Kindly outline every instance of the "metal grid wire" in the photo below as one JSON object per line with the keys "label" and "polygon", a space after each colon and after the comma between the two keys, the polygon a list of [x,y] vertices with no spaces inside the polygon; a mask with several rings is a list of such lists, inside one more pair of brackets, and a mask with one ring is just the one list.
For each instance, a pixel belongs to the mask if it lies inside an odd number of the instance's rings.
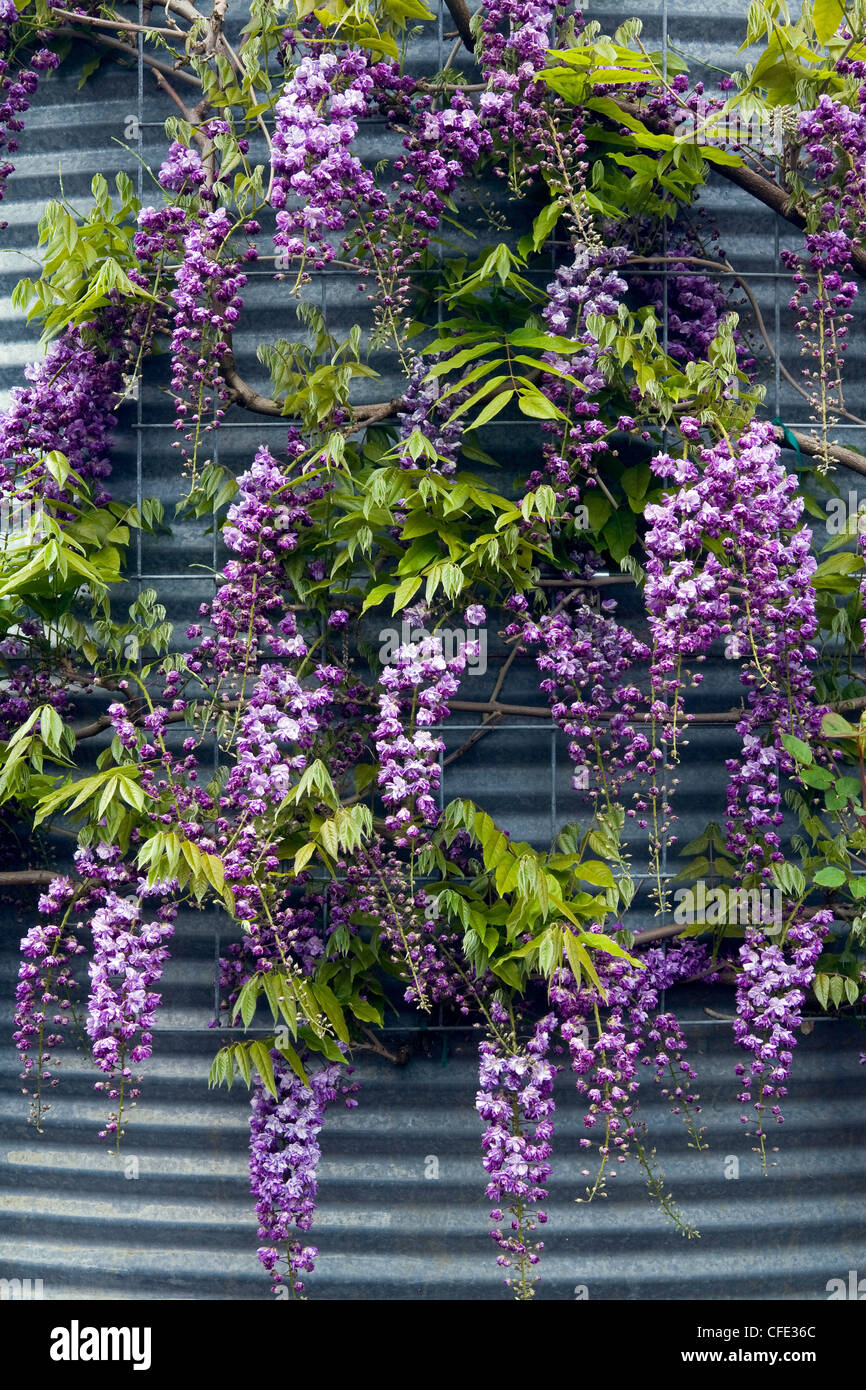
{"label": "metal grid wire", "polygon": [[[540,744],[546,741],[548,753],[534,765],[537,784],[543,780],[549,785],[549,835],[542,837],[552,841],[561,828],[560,816],[575,815],[575,808],[557,787],[559,769],[568,763],[563,738],[551,720],[544,728],[542,719],[520,723],[509,717],[489,726],[483,740],[518,740],[525,735]],[[175,430],[170,420],[154,418],[142,391],[138,391],[132,428],[135,440],[135,492],[138,503],[148,494],[148,459],[153,455],[148,442]],[[780,344],[783,296],[790,297],[791,273],[783,268],[780,259],[780,219],[773,214],[771,268],[766,268],[766,247],[762,248],[764,268],[748,270],[748,279],[772,284],[772,308],[775,343]],[[237,415],[226,420],[212,436],[211,457],[219,464],[221,436],[239,432],[257,443],[264,438],[274,441],[282,435],[290,421],[275,422]],[[137,182],[139,198],[145,200],[145,132],[162,133],[162,121],[147,121],[142,37],[139,33],[137,75]],[[191,570],[148,568],[141,532],[136,537],[135,570],[129,576],[139,592],[147,585],[170,589],[189,582]],[[356,280],[358,273],[343,267],[332,267],[314,274],[309,297],[319,302],[327,327],[334,284]],[[455,44],[444,36],[448,16],[443,21],[444,6],[439,7],[435,44],[425,43],[424,62],[440,68],[455,61]],[[645,13],[646,27],[659,38],[666,70],[668,33],[682,8],[663,0],[659,9]],[[496,424],[526,441],[524,449],[538,448],[538,427],[523,416],[500,418]],[[649,274],[662,281],[664,298],[663,335],[666,350],[668,285],[671,275],[683,276],[684,272],[664,264],[649,271],[626,267],[625,276]],[[784,410],[780,369],[781,352],[777,351],[768,384],[774,416],[781,417]],[[436,730],[446,736],[477,731],[479,725],[452,719]],[[256,264],[245,269],[249,282],[273,283],[273,270]],[[440,808],[451,798],[448,789],[451,778],[445,764],[445,754],[440,754]],[[543,286],[557,265],[557,246],[551,245],[549,269],[529,272]],[[214,525],[209,559],[214,575],[219,569],[218,532]],[[676,873],[668,861],[668,843],[663,844],[662,876],[668,881]],[[597,17],[610,32],[622,16],[612,19],[602,10]],[[385,126],[380,118],[363,121],[365,132]],[[664,223],[662,255],[669,254],[668,226]],[[219,954],[220,927],[214,923],[215,959]],[[219,764],[219,748],[213,743],[214,768]],[[790,425],[810,427],[810,421],[789,420]],[[636,874],[639,890],[649,874]],[[143,23],[144,1],[139,0],[139,22]],[[746,7],[737,0],[735,9],[744,16]],[[443,247],[438,248],[440,275]],[[844,425],[839,428],[858,429],[856,425]],[[509,702],[504,690],[499,699]],[[659,925],[658,919],[644,925]]]}

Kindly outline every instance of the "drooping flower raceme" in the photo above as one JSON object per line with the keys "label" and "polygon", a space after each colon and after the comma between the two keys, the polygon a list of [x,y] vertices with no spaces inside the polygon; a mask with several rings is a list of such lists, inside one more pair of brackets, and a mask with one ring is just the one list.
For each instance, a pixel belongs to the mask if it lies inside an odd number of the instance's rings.
{"label": "drooping flower raceme", "polygon": [[54,1054],[63,1041],[61,1029],[69,1025],[72,1008],[71,996],[78,987],[72,968],[75,958],[84,953],[85,915],[92,909],[101,907],[109,897],[131,882],[130,868],[121,861],[119,847],[101,843],[94,849],[81,847],[73,855],[77,881],[63,874],[55,877],[37,904],[41,920],[31,927],[21,942],[22,959],[17,986],[14,1041],[22,1064],[21,1078],[32,1090],[31,1119],[38,1129],[47,1108],[42,1091],[57,1086],[57,1079],[49,1068],[59,1064]]}
{"label": "drooping flower raceme", "polygon": [[[219,208],[192,223],[184,238],[182,259],[171,296],[175,306],[171,344],[172,362],[172,389],[175,394],[175,429],[184,431],[183,452],[196,459],[201,434],[215,429],[224,415],[230,393],[222,370],[229,348],[228,338],[244,304],[240,292],[247,281],[238,262],[226,249],[233,227],[226,209]],[[181,448],[180,442],[175,440],[174,447]]]}
{"label": "drooping flower raceme", "polygon": [[385,826],[397,835],[396,844],[402,847],[419,840],[424,830],[413,820],[413,813],[421,818],[422,826],[434,827],[440,818],[435,796],[440,786],[439,754],[444,750],[444,742],[430,733],[430,727],[448,717],[447,699],[456,693],[465,664],[479,653],[478,643],[462,643],[453,660],[444,659],[442,638],[434,633],[399,647],[379,678],[379,719],[372,733],[379,763],[378,782],[388,813]]}
{"label": "drooping flower raceme", "polygon": [[[670,712],[663,696],[673,695],[676,709],[682,684],[682,658],[701,660],[715,640],[724,637],[726,656],[743,663],[740,679],[748,689],[748,707],[736,726],[743,739],[743,762],[728,761],[728,843],[748,874],[780,856],[777,828],[782,821],[780,775],[795,766],[779,740],[784,731],[807,739],[819,733],[823,709],[815,703],[810,667],[817,654],[811,642],[818,628],[811,578],[817,565],[810,548],[811,532],[800,523],[803,501],[796,495],[797,479],[781,465],[772,425],[755,422],[730,448],[726,440],[700,451],[702,471],[689,460],[660,455],[652,461],[654,473],[681,486],[648,507],[646,599],[653,639],[653,711],[663,718]],[[722,555],[702,551],[702,538],[721,543]],[[680,427],[689,438],[697,438],[697,422],[684,419]],[[676,724],[670,722],[661,736],[675,746]],[[760,733],[766,725],[771,730],[768,742]]]}
{"label": "drooping flower raceme", "polygon": [[308,257],[319,270],[334,257],[334,248],[326,241],[325,232],[345,229],[347,218],[362,209],[374,221],[387,214],[385,194],[376,186],[374,177],[350,151],[358,130],[358,118],[366,114],[368,98],[374,84],[364,53],[354,51],[338,55],[324,51],[301,59],[276,105],[273,142],[273,183],[270,202],[277,210],[275,243],[288,257]]}
{"label": "drooping flower raceme", "polygon": [[133,897],[120,897],[115,891],[108,894],[102,906],[92,915],[93,955],[89,968],[91,986],[85,1030],[91,1039],[94,1062],[110,1079],[95,1085],[120,1103],[109,1117],[100,1136],[120,1134],[124,1101],[137,1098],[137,1088],[133,1087],[131,1066],[151,1056],[154,1016],[162,997],[151,987],[161,979],[177,909],[172,901],[161,901],[151,922],[143,919],[143,900],[165,897],[177,891],[177,884],[156,884],[149,888],[141,879]]}
{"label": "drooping flower raceme", "polygon": [[[14,474],[8,463],[14,459],[18,474],[37,465],[44,454],[59,450],[67,456],[71,467],[85,482],[102,480],[110,473],[111,434],[115,423],[115,409],[122,382],[122,362],[86,341],[87,330],[96,330],[102,325],[96,323],[70,327],[52,343],[43,360],[24,368],[29,385],[12,389],[10,406],[0,414],[0,491],[7,492],[13,485]],[[58,496],[61,490],[54,479],[43,472],[38,489],[48,496]],[[119,325],[113,322],[109,313],[106,323],[115,330]],[[97,490],[97,502],[104,495]]]}
{"label": "drooping flower raceme", "polygon": [[[650,746],[645,736],[631,722],[644,697],[637,686],[624,681],[625,673],[648,656],[647,647],[613,619],[614,600],[604,600],[599,611],[577,598],[570,605],[532,620],[511,624],[508,633],[518,633],[524,646],[537,649],[536,664],[544,674],[539,688],[549,695],[553,719],[569,740],[568,753],[575,766],[573,781],[575,789],[587,791],[592,800],[617,800],[624,780],[636,773],[650,771],[646,758]],[[525,600],[508,605],[523,613]]]}
{"label": "drooping flower raceme", "polygon": [[560,499],[572,504],[579,502],[584,486],[594,487],[599,458],[607,452],[609,429],[601,419],[598,396],[607,384],[603,363],[610,350],[602,348],[598,335],[598,318],[614,318],[627,287],[617,270],[627,260],[628,248],[584,245],[577,246],[572,264],[558,267],[555,280],[547,286],[548,300],[542,313],[547,331],[554,336],[570,338],[581,345],[579,352],[568,356],[548,351],[542,357],[557,372],[575,378],[580,384],[579,390],[561,376],[547,375],[542,381],[542,391],[569,417],[567,425],[558,420],[544,423],[543,429],[549,438],[544,447],[544,468],[531,473],[527,485],[531,490],[549,481]]}
{"label": "drooping flower raceme", "polygon": [[[689,1125],[700,1108],[689,1084],[697,1075],[685,1057],[686,1041],[678,1021],[670,1010],[655,1015],[662,991],[699,974],[712,979],[707,969],[709,955],[703,944],[689,941],[676,943],[666,951],[655,947],[639,955],[640,967],[614,957],[597,955],[595,963],[606,997],[590,986],[575,990],[572,973],[565,967],[558,971],[550,992],[559,1017],[562,1037],[568,1046],[578,1092],[588,1103],[583,1125],[590,1131],[603,1126],[598,1149],[602,1162],[590,1196],[602,1190],[607,1172],[616,1173],[609,1160],[624,1164],[638,1129],[636,1118],[641,1065],[654,1068],[654,1078],[675,1114],[684,1113]],[[583,1137],[579,1146],[588,1150],[594,1141]]]}
{"label": "drooping flower raceme", "polygon": [[[18,136],[24,127],[22,116],[30,108],[30,101],[38,86],[40,73],[58,67],[60,59],[51,50],[42,48],[30,57],[29,66],[16,73],[12,72],[6,56],[12,46],[12,27],[20,17],[13,0],[0,0],[0,201],[4,199],[8,178],[14,170],[14,165],[6,156],[16,153],[18,146]],[[5,228],[8,223],[1,221],[0,229]]]}
{"label": "drooping flower raceme", "polygon": [[565,17],[568,6],[563,0],[488,0],[481,11],[480,32],[481,68],[489,87],[480,97],[479,104],[483,119],[506,140],[515,140],[523,147],[530,162],[537,155],[543,132],[542,115],[544,100],[544,84],[535,81],[536,75],[546,66],[548,49],[555,46],[555,25]]}
{"label": "drooping flower raceme", "polygon": [[[494,1206],[490,1219],[497,1223],[492,1236],[500,1250],[496,1263],[509,1271],[505,1281],[521,1300],[532,1298],[537,1277],[530,1272],[538,1264],[544,1243],[529,1239],[538,1224],[546,1224],[547,1217],[543,1210],[533,1210],[548,1197],[545,1183],[551,1172],[554,1103],[553,1090],[556,1068],[548,1059],[552,1033],[557,1021],[552,1013],[536,1023],[531,1037],[524,1047],[507,1048],[501,1037],[479,1043],[479,1090],[475,1106],[487,1126],[482,1139],[483,1165],[489,1179],[485,1193]],[[490,1014],[495,1025],[506,1027],[509,1014],[494,1001]],[[511,1235],[506,1232],[502,1207],[508,1207]]]}
{"label": "drooping flower raceme", "polygon": [[[753,1056],[748,1068],[739,1063],[735,1069],[744,1087],[738,1098],[744,1104],[752,1104],[758,1123],[755,1135],[765,1157],[765,1113],[768,1109],[778,1123],[784,1122],[779,1102],[787,1093],[786,1086],[806,994],[814,982],[817,962],[833,915],[832,909],[821,909],[807,918],[790,924],[779,942],[768,942],[760,928],[749,927],[739,953],[741,970],[737,984],[737,1017],[734,1023],[734,1037],[738,1044]],[[748,1123],[748,1116],[742,1115],[742,1123]]]}
{"label": "drooping flower raceme", "polygon": [[293,1297],[303,1294],[305,1285],[300,1275],[311,1272],[318,1250],[303,1244],[298,1234],[310,1230],[315,1213],[318,1184],[317,1169],[320,1157],[319,1136],[327,1105],[352,1088],[342,1086],[347,1068],[335,1063],[309,1072],[309,1086],[293,1072],[279,1050],[271,1052],[277,1096],[271,1095],[257,1075],[254,1082],[251,1103],[249,1172],[259,1225],[258,1237],[266,1243],[258,1251],[258,1258],[271,1275],[274,1291],[287,1281]]}

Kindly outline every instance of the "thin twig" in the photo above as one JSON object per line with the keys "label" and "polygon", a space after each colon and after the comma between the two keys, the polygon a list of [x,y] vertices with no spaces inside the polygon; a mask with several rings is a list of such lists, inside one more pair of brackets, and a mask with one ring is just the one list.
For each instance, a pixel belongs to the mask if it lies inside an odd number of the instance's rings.
{"label": "thin twig", "polygon": [[112,19],[78,13],[60,8],[53,7],[52,13],[79,24],[90,25],[117,30],[122,32],[152,34],[170,37],[176,39],[185,37],[184,31],[178,26],[171,28],[165,28],[149,25],[140,25],[135,22],[118,18]]}
{"label": "thin twig", "polygon": [[[97,32],[85,31],[66,26],[61,26],[53,30],[56,36],[74,39],[121,53],[132,61],[138,57],[136,49],[123,42]],[[198,78],[150,56],[145,53],[141,55],[143,63],[155,71],[172,77],[176,80],[201,89],[201,84]]]}

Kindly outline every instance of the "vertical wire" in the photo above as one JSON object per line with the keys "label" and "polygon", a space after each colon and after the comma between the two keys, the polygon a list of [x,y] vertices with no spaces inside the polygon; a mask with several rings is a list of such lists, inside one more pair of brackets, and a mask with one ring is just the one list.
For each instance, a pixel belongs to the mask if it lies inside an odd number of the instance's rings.
{"label": "vertical wire", "polygon": [[[668,317],[669,305],[669,273],[672,265],[664,259],[662,269],[663,301],[663,351],[667,356],[669,345]],[[668,0],[662,0],[662,27],[661,38],[663,79],[667,83],[668,67],[667,53],[668,39]],[[660,868],[662,883],[666,885],[668,868],[667,835],[665,834],[661,848],[661,861]],[[662,232],[663,241],[662,254],[667,258],[669,251],[668,218],[664,217]],[[665,765],[662,781],[663,805],[668,803],[669,792],[667,769]],[[660,907],[660,925],[665,925],[666,911],[665,889],[663,887]],[[666,435],[663,433],[663,444]]]}
{"label": "vertical wire", "polygon": [[[137,163],[136,188],[139,204],[143,203],[144,189],[143,143],[144,105],[143,78],[144,68],[143,55],[144,0],[138,0],[138,22],[140,27],[137,37],[137,90],[136,99],[137,121]],[[143,389],[141,374],[135,384],[136,420],[136,503],[140,517],[143,497]],[[141,594],[143,569],[143,534],[140,526],[136,531],[136,578],[137,596]],[[142,375],[145,366],[142,362]]]}
{"label": "vertical wire", "polygon": [[551,804],[551,846],[553,846],[556,837],[557,815],[556,776],[557,765],[556,756],[556,743],[557,725],[552,721],[550,732],[550,744]]}
{"label": "vertical wire", "polygon": [[780,359],[781,344],[780,261],[780,226],[778,214],[774,218],[774,329],[775,347],[774,370],[774,413],[777,418],[781,418],[781,382]]}

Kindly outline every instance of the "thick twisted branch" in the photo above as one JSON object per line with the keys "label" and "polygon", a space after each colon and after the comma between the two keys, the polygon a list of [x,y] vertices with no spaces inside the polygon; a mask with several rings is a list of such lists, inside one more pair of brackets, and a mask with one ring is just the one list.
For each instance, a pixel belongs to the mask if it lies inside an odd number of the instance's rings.
{"label": "thick twisted branch", "polygon": [[470,15],[465,0],[445,0],[446,6],[454,21],[457,32],[465,47],[474,55],[475,43],[471,30]]}

